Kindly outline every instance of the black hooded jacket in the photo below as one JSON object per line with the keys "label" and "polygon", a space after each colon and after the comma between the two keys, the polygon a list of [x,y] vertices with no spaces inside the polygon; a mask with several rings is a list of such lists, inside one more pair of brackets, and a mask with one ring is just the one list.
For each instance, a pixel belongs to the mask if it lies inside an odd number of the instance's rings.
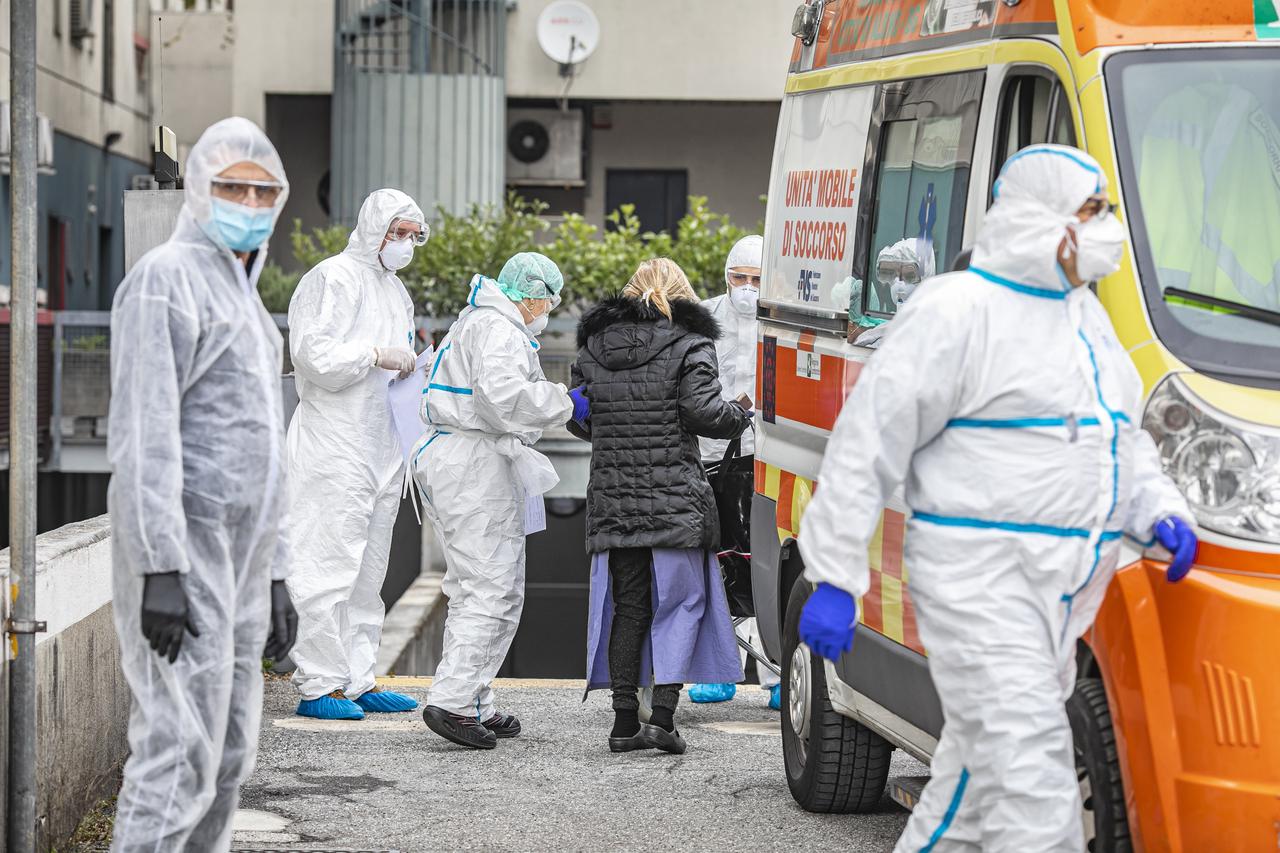
{"label": "black hooded jacket", "polygon": [[741,406],[722,399],[714,341],[721,333],[710,313],[695,301],[674,300],[671,321],[643,301],[615,296],[600,303],[583,316],[576,331],[579,354],[572,373],[575,386],[585,383],[592,413],[586,431],[570,424],[575,434],[593,443],[587,502],[587,551],[596,553],[624,547],[715,548],[719,535],[716,505],[701,462],[697,436],[728,439],[739,436],[750,422]]}

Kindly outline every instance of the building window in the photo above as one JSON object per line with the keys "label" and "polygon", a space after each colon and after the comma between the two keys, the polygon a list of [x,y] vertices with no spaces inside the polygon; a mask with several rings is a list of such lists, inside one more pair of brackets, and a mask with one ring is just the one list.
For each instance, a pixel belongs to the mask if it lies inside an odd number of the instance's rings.
{"label": "building window", "polygon": [[102,52],[103,62],[102,92],[104,101],[114,102],[114,66],[115,56],[114,33],[114,0],[103,0]]}
{"label": "building window", "polygon": [[[642,231],[676,233],[678,223],[687,212],[688,190],[688,170],[654,170],[608,169],[606,173],[606,215],[625,204],[633,205]],[[615,227],[607,223],[607,228]]]}
{"label": "building window", "polygon": [[134,56],[135,78],[138,94],[143,96],[147,93],[149,41],[145,36],[135,33],[134,38]]}

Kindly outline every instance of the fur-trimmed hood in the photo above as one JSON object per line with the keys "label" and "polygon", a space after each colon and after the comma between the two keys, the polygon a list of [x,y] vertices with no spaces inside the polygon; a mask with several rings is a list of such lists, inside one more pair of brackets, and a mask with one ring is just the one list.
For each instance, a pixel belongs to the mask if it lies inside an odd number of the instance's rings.
{"label": "fur-trimmed hood", "polygon": [[720,327],[709,311],[700,302],[678,299],[671,302],[672,318],[668,319],[647,302],[624,296],[613,296],[602,301],[585,313],[579,322],[577,332],[578,347],[588,349],[597,360],[610,369],[625,369],[647,363],[663,350],[687,335],[697,335],[714,341],[720,337]]}

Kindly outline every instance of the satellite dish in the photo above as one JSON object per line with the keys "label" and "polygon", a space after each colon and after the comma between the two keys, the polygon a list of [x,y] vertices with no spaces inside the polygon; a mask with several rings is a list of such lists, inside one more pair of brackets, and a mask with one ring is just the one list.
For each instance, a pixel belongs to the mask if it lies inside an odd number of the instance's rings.
{"label": "satellite dish", "polygon": [[577,0],[557,0],[544,8],[538,19],[537,34],[539,45],[548,57],[562,66],[572,66],[585,60],[592,54],[598,44],[600,32],[599,23],[594,13],[586,4]]}

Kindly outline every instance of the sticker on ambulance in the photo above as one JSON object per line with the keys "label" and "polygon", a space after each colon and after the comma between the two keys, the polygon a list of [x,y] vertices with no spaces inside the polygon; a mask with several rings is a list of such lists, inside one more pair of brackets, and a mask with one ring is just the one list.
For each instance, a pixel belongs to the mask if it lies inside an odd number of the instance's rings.
{"label": "sticker on ambulance", "polygon": [[800,350],[796,354],[796,376],[812,380],[821,380],[821,357],[819,353]]}
{"label": "sticker on ambulance", "polygon": [[790,97],[784,101],[776,157],[772,172],[765,236],[765,299],[846,313],[848,304],[835,304],[850,287],[841,287],[851,272],[867,135],[874,96],[874,86],[824,91]]}

